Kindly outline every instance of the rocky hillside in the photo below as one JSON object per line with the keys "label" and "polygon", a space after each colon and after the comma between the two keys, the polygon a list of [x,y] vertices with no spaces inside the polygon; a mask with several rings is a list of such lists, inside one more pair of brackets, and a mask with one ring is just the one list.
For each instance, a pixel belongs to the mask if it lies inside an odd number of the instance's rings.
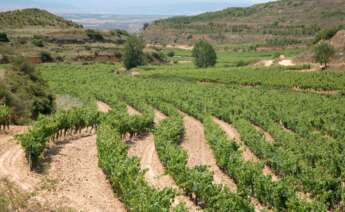
{"label": "rocky hillside", "polygon": [[207,39],[215,43],[234,42],[238,43],[243,42],[263,42],[272,45],[284,45],[299,44],[304,41],[312,38],[316,32],[323,28],[337,26],[345,23],[345,0],[281,0],[279,1],[256,5],[246,8],[230,8],[222,11],[205,13],[200,15],[187,17],[176,17],[157,21],[147,28],[144,33],[144,36],[147,41],[154,43],[156,42],[166,44],[176,43],[183,44],[190,44],[201,38]]}
{"label": "rocky hillside", "polygon": [[330,41],[331,45],[333,45],[336,50],[336,54],[334,59],[336,63],[343,65],[341,66],[345,67],[345,30],[340,30]]}
{"label": "rocky hillside", "polygon": [[0,29],[6,29],[34,27],[49,27],[70,28],[81,28],[81,26],[75,23],[66,20],[60,17],[48,12],[44,10],[36,9],[24,9],[22,10],[17,10],[4,12],[0,12]]}

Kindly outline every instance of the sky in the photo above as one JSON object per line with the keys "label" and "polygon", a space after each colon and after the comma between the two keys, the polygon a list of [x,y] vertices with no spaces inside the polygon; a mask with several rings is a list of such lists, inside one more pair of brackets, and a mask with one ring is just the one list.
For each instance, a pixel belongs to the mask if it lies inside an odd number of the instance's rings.
{"label": "sky", "polygon": [[270,0],[67,0],[0,0],[0,11],[15,9],[18,9],[32,7],[44,9],[57,13],[83,13],[106,14],[131,15],[191,15],[209,11],[220,10],[229,7],[241,7],[248,6],[259,3],[267,2]]}

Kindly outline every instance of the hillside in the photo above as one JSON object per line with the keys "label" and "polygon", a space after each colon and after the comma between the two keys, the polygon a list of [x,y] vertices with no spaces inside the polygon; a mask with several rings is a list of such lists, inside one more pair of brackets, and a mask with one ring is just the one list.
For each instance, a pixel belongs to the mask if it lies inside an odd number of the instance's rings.
{"label": "hillside", "polygon": [[36,9],[24,9],[22,10],[16,10],[12,11],[0,12],[0,29],[14,28],[37,27],[37,26],[44,27],[48,27],[71,28],[82,28],[82,26],[67,20],[48,12],[44,10]]}
{"label": "hillside", "polygon": [[233,42],[264,42],[273,45],[285,45],[298,44],[303,41],[310,38],[318,31],[322,28],[336,26],[344,24],[345,16],[345,1],[341,0],[281,0],[279,1],[256,5],[246,8],[231,8],[216,12],[211,12],[189,17],[175,17],[157,21],[147,28],[143,35],[148,42],[190,44],[199,39],[204,38],[216,43]]}

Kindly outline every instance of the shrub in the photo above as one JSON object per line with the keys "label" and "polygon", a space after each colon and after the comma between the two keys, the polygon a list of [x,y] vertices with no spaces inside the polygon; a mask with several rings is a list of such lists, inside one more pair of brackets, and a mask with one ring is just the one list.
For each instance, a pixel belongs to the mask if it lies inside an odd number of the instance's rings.
{"label": "shrub", "polygon": [[173,51],[169,51],[167,54],[168,57],[174,57],[175,56],[175,52]]}
{"label": "shrub", "polygon": [[129,37],[126,44],[124,49],[123,60],[124,65],[127,70],[144,64],[144,55],[143,51],[144,45],[142,40],[134,36],[130,37]]}
{"label": "shrub", "polygon": [[319,44],[314,48],[314,58],[316,62],[320,63],[320,64],[325,66],[326,69],[331,57],[333,57],[335,53],[335,50],[333,46],[326,42],[323,42]]}
{"label": "shrub", "polygon": [[1,33],[0,31],[0,42],[9,42],[9,40],[6,33]]}
{"label": "shrub", "polygon": [[40,55],[41,61],[44,63],[49,62],[53,62],[53,59],[50,53],[48,52],[41,52]]}
{"label": "shrub", "polygon": [[38,36],[35,35],[32,40],[32,44],[35,46],[40,47],[44,47],[44,43],[42,37]]}
{"label": "shrub", "polygon": [[238,67],[248,66],[250,63],[250,61],[247,61],[242,60],[235,62],[235,66]]}
{"label": "shrub", "polygon": [[6,97],[1,100],[1,104],[7,104],[11,109],[11,117],[13,117],[12,121],[16,124],[22,124],[26,123],[30,119],[36,119],[38,116],[38,114],[49,114],[55,111],[55,107],[54,98],[52,95],[46,82],[35,68],[35,67],[29,64],[21,58],[17,58],[5,73],[5,78],[4,85],[0,87],[0,96]]}
{"label": "shrub", "polygon": [[192,56],[194,57],[194,63],[197,67],[202,68],[206,68],[210,66],[214,66],[216,64],[217,60],[217,56],[215,51],[211,44],[204,40],[201,40],[196,43],[192,52]]}
{"label": "shrub", "polygon": [[100,42],[104,41],[104,37],[103,36],[100,32],[93,30],[87,30],[87,33],[86,31],[88,38],[89,36],[89,39],[96,42]]}

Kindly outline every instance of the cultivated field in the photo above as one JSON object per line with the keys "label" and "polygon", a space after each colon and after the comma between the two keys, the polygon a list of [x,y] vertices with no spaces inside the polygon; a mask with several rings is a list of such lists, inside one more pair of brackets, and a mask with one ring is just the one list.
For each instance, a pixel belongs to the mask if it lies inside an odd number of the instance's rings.
{"label": "cultivated field", "polygon": [[[340,71],[309,71],[313,65],[278,65],[281,61],[298,54],[298,50],[288,50],[278,53],[285,57],[276,58],[277,52],[247,52],[235,54],[231,52],[221,51],[218,66],[205,70],[195,69],[190,60],[190,51],[175,49],[174,64],[144,66],[136,69],[135,74],[118,71],[119,66],[98,63],[89,65],[73,64],[42,64],[37,67],[60,101],[59,111],[54,115],[41,118],[29,128],[11,127],[8,135],[1,137],[0,165],[1,175],[28,195],[23,201],[34,205],[40,210],[53,209],[93,211],[260,211],[312,211],[343,210],[344,202],[345,165],[344,150],[345,126],[344,73]],[[64,105],[73,105],[77,107],[64,112]],[[31,172],[28,166],[39,167],[39,171]],[[264,61],[272,61],[271,65],[265,67]],[[22,141],[23,150],[15,140]],[[13,136],[18,132],[24,132],[19,136]],[[29,161],[29,166],[26,162],[25,153]]]}

